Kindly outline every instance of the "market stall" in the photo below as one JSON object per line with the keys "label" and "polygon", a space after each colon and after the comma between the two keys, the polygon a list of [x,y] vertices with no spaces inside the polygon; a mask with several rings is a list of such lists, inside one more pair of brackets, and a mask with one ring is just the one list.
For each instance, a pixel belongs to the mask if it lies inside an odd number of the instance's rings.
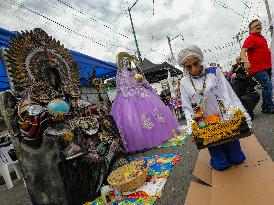
{"label": "market stall", "polygon": [[183,72],[179,69],[173,66],[166,62],[165,62],[161,64],[155,64],[145,58],[142,62],[141,65],[141,69],[145,76],[147,80],[151,83],[153,87],[167,106],[169,106],[169,107],[178,120],[182,119],[183,115],[182,111],[181,110],[181,106],[180,93],[178,92],[179,82],[183,74]]}
{"label": "market stall", "polygon": [[176,76],[181,75],[183,74],[181,70],[173,66],[166,62],[164,62],[160,64],[155,64],[145,58],[142,62],[140,66],[142,71],[144,74],[147,80],[151,83],[155,83],[168,78],[168,73],[169,71],[172,77]]}

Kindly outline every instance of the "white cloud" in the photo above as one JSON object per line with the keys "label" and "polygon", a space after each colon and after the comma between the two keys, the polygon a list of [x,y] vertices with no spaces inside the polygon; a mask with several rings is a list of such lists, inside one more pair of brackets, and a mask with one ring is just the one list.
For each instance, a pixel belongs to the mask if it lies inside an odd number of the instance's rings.
{"label": "white cloud", "polygon": [[[195,43],[205,50],[205,58],[207,62],[217,61],[226,66],[234,60],[239,51],[239,46],[233,38],[239,31],[247,30],[247,26],[249,21],[259,16],[266,28],[268,21],[265,6],[262,0],[247,1],[229,0],[231,1],[221,0],[216,1],[206,0],[194,0],[190,1],[174,0],[159,0],[155,1],[154,10],[154,16],[152,0],[139,0],[131,11],[138,41],[142,56],[156,63],[162,62],[171,56],[167,41],[167,35],[173,38],[179,34],[183,35],[184,41],[179,37],[171,41],[172,46],[175,56],[185,44]],[[0,26],[10,30],[29,30],[35,27],[40,27],[63,43],[67,48],[81,52],[103,60],[114,62],[117,52],[121,51],[136,52],[136,48],[127,11],[128,7],[132,6],[135,0],[114,0],[110,1],[104,0],[95,0],[91,1],[87,0],[61,0],[2,0],[0,3],[0,15],[1,21]],[[72,32],[22,7],[27,7],[73,30]],[[229,9],[227,9],[212,2],[220,2]],[[274,5],[274,0],[269,0],[269,6]],[[244,1],[252,9],[248,9],[243,3]],[[269,39],[269,33],[264,32],[264,35]],[[103,47],[97,44],[105,45]],[[243,19],[240,15],[244,15]]]}

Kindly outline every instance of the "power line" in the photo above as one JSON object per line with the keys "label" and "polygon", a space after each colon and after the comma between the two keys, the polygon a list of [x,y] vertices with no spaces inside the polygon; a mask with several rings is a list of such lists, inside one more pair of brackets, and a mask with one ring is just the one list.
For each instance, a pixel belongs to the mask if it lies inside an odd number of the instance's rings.
{"label": "power line", "polygon": [[[3,11],[0,11],[2,13],[6,16],[7,15],[15,17],[19,19],[20,19],[20,21],[27,23],[29,25],[34,25],[34,27],[37,27],[37,25],[41,26],[42,23],[39,21],[41,21],[40,19],[38,20],[34,18],[30,18],[34,20],[31,21],[26,19],[28,18],[22,18],[23,15],[15,15],[19,12],[12,12],[8,13]],[[64,31],[64,33],[68,34],[70,38],[82,38],[81,36],[73,35],[72,36],[70,31]],[[50,31],[55,31],[56,33],[60,32],[60,30],[53,27],[49,28],[48,27],[46,28],[52,30]],[[0,6],[1,4],[3,9],[3,7],[7,8],[6,11],[10,11],[11,7],[6,7],[8,6],[0,3]],[[26,17],[26,15],[23,16]],[[46,23],[45,21],[44,23]]]}
{"label": "power line", "polygon": [[[93,38],[81,33],[74,30],[69,27],[62,24],[48,17],[33,10],[22,4],[18,4],[18,3],[14,1],[10,1],[9,3],[10,3],[21,8],[25,9],[30,12],[43,18],[49,21],[50,22],[55,24],[59,26],[60,27],[64,28],[68,31],[79,37],[84,38],[90,40],[95,43],[107,49],[109,49],[106,46],[100,43]],[[151,51],[158,53],[158,52],[151,48],[148,50]],[[134,51],[133,49],[127,48],[126,49],[130,51]],[[119,45],[115,45],[120,47],[124,47],[126,46]],[[112,46],[115,46],[113,43]],[[165,57],[165,55],[161,54],[162,55]],[[3,0],[6,1],[7,3],[7,0]]]}
{"label": "power line", "polygon": [[[103,32],[100,30],[96,29],[95,25],[94,27],[93,25],[92,31],[96,31],[100,36],[103,35],[113,40],[113,36],[108,35],[104,32]],[[75,17],[74,19],[78,22],[82,24],[88,24],[89,22],[90,21],[86,22],[83,22],[79,16],[77,16],[73,13],[71,14]],[[121,46],[116,44],[113,42],[109,40],[105,40],[104,41],[109,43],[109,44],[113,46],[111,47],[117,46]],[[50,1],[46,1],[48,7],[49,6],[53,8],[53,9],[57,9],[54,4],[47,3]],[[42,1],[45,3],[43,0],[39,0]]]}
{"label": "power line", "polygon": [[[0,13],[4,14],[5,16],[8,15],[14,16],[25,22],[29,24],[32,24],[33,26],[33,22],[36,22],[37,24],[37,20],[35,18],[31,18],[35,20],[31,21],[26,21],[26,19],[23,19],[21,16],[15,15],[17,12],[8,13],[0,10]],[[9,8],[7,9],[6,10],[6,11],[11,9],[11,7],[9,7],[1,2],[0,1],[1,8]],[[83,64],[89,65],[89,64],[85,62],[77,61]],[[80,69],[81,67],[82,69],[82,66],[78,65]],[[0,77],[1,79],[1,75]]]}
{"label": "power line", "polygon": [[[83,15],[87,16],[92,20],[96,22],[98,22],[98,20],[94,17],[93,17],[90,15],[86,14],[81,11],[77,9],[76,9],[69,4],[60,0],[57,0],[58,2],[70,8],[71,9],[72,9],[77,12]],[[114,30],[114,29],[113,29],[109,26],[105,24],[101,23],[103,26],[111,30]],[[128,39],[129,39],[131,38],[119,32],[118,33],[118,34]],[[117,29],[116,30],[115,28],[115,32],[117,32]]]}
{"label": "power line", "polygon": [[[77,35],[82,36],[82,37],[87,39],[105,48],[107,48],[107,47],[100,43],[95,40],[94,39],[94,38],[84,35],[76,31],[75,31],[68,27],[63,25],[56,21],[51,19],[51,18],[48,17],[33,10],[29,8],[22,4],[18,4],[17,2],[11,1],[9,2],[12,2],[18,6],[27,10],[45,19],[46,19],[51,22],[58,25],[59,26],[68,30]],[[6,1],[7,3],[7,0],[3,0]]]}
{"label": "power line", "polygon": [[[12,16],[17,18],[21,21],[27,23],[28,25],[32,24],[30,25],[35,25],[35,28],[37,24],[39,25],[41,24],[40,19],[30,18],[33,20],[31,21],[27,20],[27,18],[22,18],[22,16],[27,17],[29,17],[30,13],[26,14],[24,12],[24,15],[15,15],[19,13],[17,12],[5,12],[0,10],[0,12],[6,16],[9,15],[7,16]],[[3,4],[3,2],[0,3],[1,7],[2,8],[6,8],[5,11],[11,11],[11,7],[6,5],[7,4]]]}
{"label": "power line", "polygon": [[[14,1],[10,1],[10,3],[14,4],[14,5],[27,10],[32,13],[41,17],[59,26],[60,27],[64,28],[68,31],[69,31],[75,35],[78,35],[76,36],[81,37],[89,40],[103,47],[108,49],[109,48],[95,40],[94,38],[81,33],[74,30],[67,26],[65,26],[62,24],[48,17],[33,10],[22,4],[19,4]],[[122,45],[114,45],[111,41],[112,46],[120,46]],[[128,50],[132,50],[133,49],[127,48]],[[121,46],[123,47],[125,47],[125,46]],[[3,0],[5,1],[7,0]]]}
{"label": "power line", "polygon": [[[76,9],[67,3],[60,0],[56,0],[60,3],[79,13],[86,16],[89,16],[89,18],[93,20],[94,21],[98,22],[99,21],[95,18],[90,16],[90,15],[86,14],[81,11],[77,9]],[[118,32],[118,34],[119,34],[129,39],[130,39],[129,37],[124,35],[124,34]],[[112,28],[104,24],[102,25],[107,28],[112,29]],[[151,48],[149,50],[154,52],[158,53],[158,52]],[[161,53],[158,54],[160,54],[165,57],[167,56]],[[117,45],[120,47],[124,47],[126,46]],[[127,49],[132,51],[134,49],[131,49],[127,48]]]}
{"label": "power line", "polygon": [[242,17],[243,19],[244,16],[240,13],[235,10],[224,3],[217,0],[211,0],[212,2],[224,8],[225,9],[229,10],[235,14],[236,14]]}
{"label": "power line", "polygon": [[155,3],[154,1],[156,0],[153,0],[153,15],[155,14],[154,10],[155,11],[154,5],[155,6],[154,2]]}

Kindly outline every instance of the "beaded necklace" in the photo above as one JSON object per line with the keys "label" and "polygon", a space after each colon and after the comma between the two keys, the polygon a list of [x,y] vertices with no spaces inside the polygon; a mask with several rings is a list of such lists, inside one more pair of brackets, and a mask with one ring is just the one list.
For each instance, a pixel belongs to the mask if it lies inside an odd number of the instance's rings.
{"label": "beaded necklace", "polygon": [[203,82],[203,86],[202,90],[200,90],[196,89],[196,88],[192,79],[192,76],[190,76],[190,80],[195,91],[197,93],[203,96],[204,96],[204,92],[206,85],[206,78],[207,76],[205,72],[204,77],[205,75]]}

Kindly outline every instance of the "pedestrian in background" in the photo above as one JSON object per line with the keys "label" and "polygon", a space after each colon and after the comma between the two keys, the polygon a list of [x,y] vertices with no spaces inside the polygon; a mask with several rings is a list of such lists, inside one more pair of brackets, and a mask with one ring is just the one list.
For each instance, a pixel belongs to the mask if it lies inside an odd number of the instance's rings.
{"label": "pedestrian in background", "polygon": [[234,77],[230,84],[236,94],[239,98],[242,104],[247,111],[251,118],[252,120],[254,117],[254,110],[256,106],[260,99],[260,95],[255,89],[256,84],[257,86],[257,81],[255,81],[255,79],[248,75],[246,70],[244,67],[244,63],[242,62],[240,57],[236,57],[236,64],[233,65],[232,68],[231,72],[233,73]]}
{"label": "pedestrian in background", "polygon": [[262,86],[262,96],[263,100],[262,107],[262,112],[268,114],[274,114],[274,105],[272,99],[272,91],[271,72],[272,68],[271,59],[271,53],[268,47],[266,39],[261,35],[262,29],[262,24],[257,18],[249,23],[249,28],[250,34],[244,42],[241,51],[241,58],[244,63],[244,68],[247,69],[249,75],[252,75]]}

